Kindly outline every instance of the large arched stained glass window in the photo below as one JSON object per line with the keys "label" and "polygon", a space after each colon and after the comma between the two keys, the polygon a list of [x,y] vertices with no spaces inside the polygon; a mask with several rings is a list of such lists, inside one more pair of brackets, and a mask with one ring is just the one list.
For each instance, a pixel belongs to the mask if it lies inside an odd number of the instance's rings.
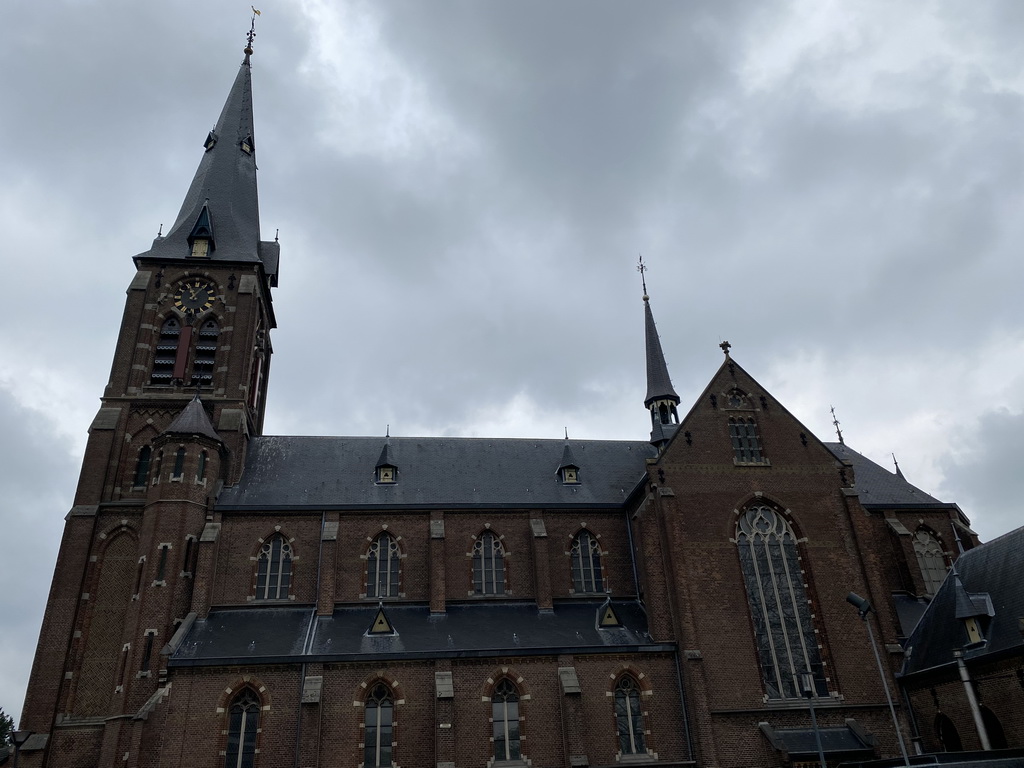
{"label": "large arched stained glass window", "polygon": [[645,732],[641,704],[640,690],[635,680],[630,675],[623,675],[616,684],[614,694],[614,706],[616,721],[619,750],[622,755],[642,754],[646,753],[645,742]]}
{"label": "large arched stained glass window", "polygon": [[393,723],[394,703],[389,687],[383,683],[378,683],[371,690],[365,705],[364,740],[364,768],[383,768],[392,764]]}
{"label": "large arched stained glass window", "polygon": [[935,594],[946,577],[947,571],[945,557],[941,545],[935,536],[925,529],[920,529],[914,534],[913,544],[925,587],[925,593],[930,596]]}
{"label": "large arched stained glass window", "polygon": [[499,537],[490,531],[485,531],[476,541],[472,550],[473,562],[473,585],[475,594],[492,595],[505,594],[504,549]]}
{"label": "large arched stained glass window", "polygon": [[291,579],[292,553],[290,544],[281,534],[275,534],[263,543],[258,557],[255,599],[260,600],[287,599],[289,594]]}
{"label": "large arched stained glass window", "polygon": [[225,768],[253,768],[255,757],[257,732],[259,727],[260,709],[259,699],[251,689],[246,688],[237,695],[229,707],[229,717],[228,738],[224,764]]}
{"label": "large arched stained glass window", "polygon": [[495,761],[521,760],[519,708],[519,693],[513,682],[507,678],[503,678],[498,683],[492,696],[492,710],[494,757]]}
{"label": "large arched stained glass window", "polygon": [[399,596],[400,553],[397,541],[389,534],[385,532],[377,536],[371,544],[367,553],[367,575],[366,596],[371,597],[382,598]]}
{"label": "large arched stained glass window", "polygon": [[809,674],[814,696],[828,696],[828,690],[812,620],[793,531],[787,521],[766,504],[749,507],[740,517],[737,528],[738,551],[753,622],[764,685],[769,699],[791,699],[803,697],[804,676]]}
{"label": "large arched stained glass window", "polygon": [[571,569],[574,593],[587,593],[602,592],[604,588],[601,567],[601,552],[599,543],[596,537],[587,530],[583,530],[574,538],[570,552],[571,558]]}

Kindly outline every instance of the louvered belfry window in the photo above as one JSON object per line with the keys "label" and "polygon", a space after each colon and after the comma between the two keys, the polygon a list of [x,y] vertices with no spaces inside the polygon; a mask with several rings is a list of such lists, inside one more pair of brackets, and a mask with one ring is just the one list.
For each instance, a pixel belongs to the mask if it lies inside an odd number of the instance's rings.
{"label": "louvered belfry window", "polygon": [[218,338],[220,333],[219,325],[215,320],[211,319],[204,322],[199,329],[195,350],[195,355],[193,365],[192,380],[194,385],[208,386],[213,384],[215,362]]}
{"label": "louvered belfry window", "polygon": [[163,323],[158,339],[154,356],[151,377],[151,384],[168,385],[172,383],[173,375],[181,331],[181,322],[175,317],[170,317]]}
{"label": "louvered belfry window", "polygon": [[759,504],[748,508],[739,518],[736,538],[742,571],[751,613],[764,685],[769,699],[798,699],[803,697],[803,674],[811,675],[814,695],[824,697],[829,695],[807,595],[795,536],[789,523],[771,507]]}
{"label": "louvered belfry window", "polygon": [[756,421],[752,418],[738,417],[730,417],[729,422],[729,428],[735,460],[740,463],[760,463],[764,462]]}

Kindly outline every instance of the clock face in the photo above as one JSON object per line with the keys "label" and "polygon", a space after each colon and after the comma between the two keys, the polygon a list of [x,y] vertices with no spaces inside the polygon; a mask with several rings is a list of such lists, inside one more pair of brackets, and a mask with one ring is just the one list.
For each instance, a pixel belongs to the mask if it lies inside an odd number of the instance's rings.
{"label": "clock face", "polygon": [[208,310],[212,307],[215,299],[215,289],[209,282],[196,278],[191,278],[186,280],[179,286],[174,295],[174,303],[176,308],[185,313],[192,314]]}

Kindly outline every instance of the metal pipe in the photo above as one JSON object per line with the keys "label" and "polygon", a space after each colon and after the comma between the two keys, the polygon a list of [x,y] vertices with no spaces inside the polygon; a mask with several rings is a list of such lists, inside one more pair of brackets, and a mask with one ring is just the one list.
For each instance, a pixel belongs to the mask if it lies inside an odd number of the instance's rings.
{"label": "metal pipe", "polygon": [[963,659],[963,650],[955,650],[954,654],[957,664],[960,678],[964,685],[965,691],[983,751],[988,751],[992,749],[988,736],[969,672]]}

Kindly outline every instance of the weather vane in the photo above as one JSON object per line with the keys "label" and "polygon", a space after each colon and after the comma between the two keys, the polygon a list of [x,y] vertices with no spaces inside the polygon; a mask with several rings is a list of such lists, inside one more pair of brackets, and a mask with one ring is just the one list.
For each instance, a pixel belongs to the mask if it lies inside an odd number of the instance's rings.
{"label": "weather vane", "polygon": [[248,56],[252,55],[253,51],[252,45],[256,35],[255,30],[255,21],[256,17],[261,15],[261,12],[253,6],[251,6],[253,13],[251,21],[251,27],[247,35],[247,44],[244,53]]}
{"label": "weather vane", "polygon": [[642,254],[640,254],[638,263],[637,270],[641,274],[644,298],[644,300],[647,300],[648,296],[645,279],[645,273],[648,268],[644,264],[642,260]]}
{"label": "weather vane", "polygon": [[830,406],[831,413],[833,417],[833,424],[836,430],[837,435],[839,441],[841,445],[845,445],[842,433],[840,429],[840,423],[836,416],[834,406]]}

